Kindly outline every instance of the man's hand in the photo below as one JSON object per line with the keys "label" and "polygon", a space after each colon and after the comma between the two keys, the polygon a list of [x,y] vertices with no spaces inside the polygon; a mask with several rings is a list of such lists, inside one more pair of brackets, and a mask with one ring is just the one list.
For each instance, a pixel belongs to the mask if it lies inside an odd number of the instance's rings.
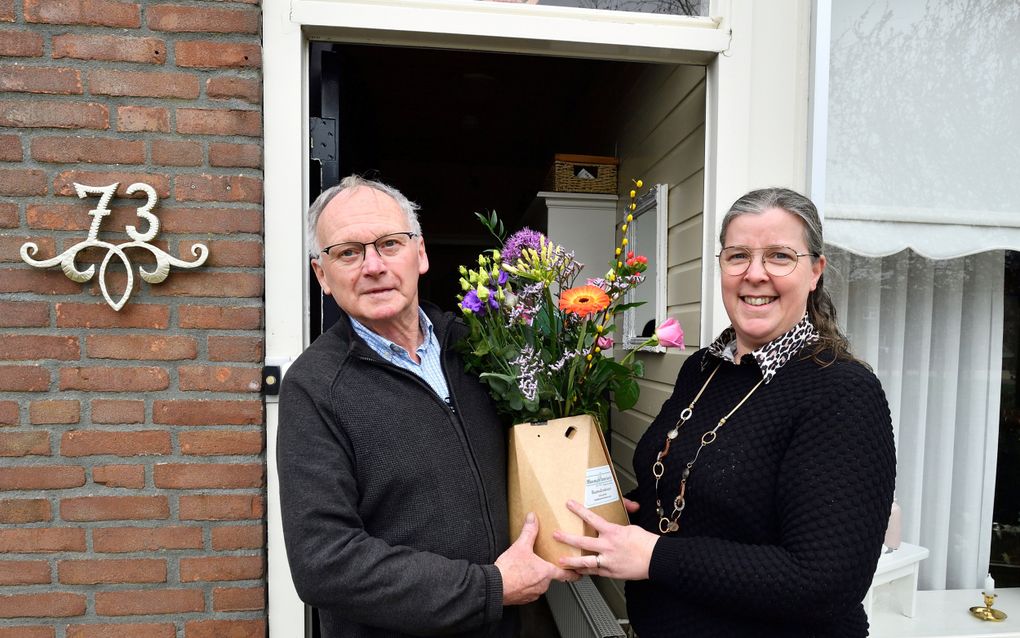
{"label": "man's hand", "polygon": [[538,533],[538,521],[533,513],[528,513],[519,538],[495,561],[495,566],[499,569],[503,583],[503,606],[524,604],[534,601],[548,589],[551,580],[555,579],[566,582],[577,581],[581,576],[575,572],[562,569],[538,557],[534,552],[534,543]]}

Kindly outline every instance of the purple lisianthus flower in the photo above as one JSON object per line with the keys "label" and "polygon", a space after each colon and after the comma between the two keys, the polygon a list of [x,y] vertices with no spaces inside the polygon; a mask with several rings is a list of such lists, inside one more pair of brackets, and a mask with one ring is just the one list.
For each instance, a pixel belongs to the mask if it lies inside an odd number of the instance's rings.
{"label": "purple lisianthus flower", "polygon": [[484,316],[490,309],[494,311],[498,310],[500,306],[494,291],[489,288],[489,294],[484,302],[479,296],[477,290],[473,289],[467,292],[459,305],[463,309],[469,310],[476,315],[480,316]]}
{"label": "purple lisianthus flower", "polygon": [[466,293],[460,305],[464,309],[469,310],[478,315],[483,315],[485,311],[485,305],[479,298],[476,291],[473,289]]}
{"label": "purple lisianthus flower", "polygon": [[506,241],[501,252],[503,262],[509,264],[514,264],[520,257],[523,249],[528,248],[532,248],[538,250],[541,246],[541,242],[544,237],[543,233],[525,227],[510,236]]}
{"label": "purple lisianthus flower", "polygon": [[504,270],[500,270],[498,278],[498,285],[501,286],[505,285],[509,277],[508,273]]}

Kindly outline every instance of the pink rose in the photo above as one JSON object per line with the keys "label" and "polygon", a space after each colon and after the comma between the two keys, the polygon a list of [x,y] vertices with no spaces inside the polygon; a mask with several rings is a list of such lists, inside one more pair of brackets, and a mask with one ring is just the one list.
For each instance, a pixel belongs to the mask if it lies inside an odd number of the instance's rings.
{"label": "pink rose", "polygon": [[608,335],[598,337],[596,345],[603,350],[608,350],[612,348],[614,344],[614,341],[612,337]]}
{"label": "pink rose", "polygon": [[667,347],[676,347],[680,349],[684,349],[684,333],[678,321],[671,317],[665,320],[661,325],[656,328],[655,333],[658,340],[658,344]]}

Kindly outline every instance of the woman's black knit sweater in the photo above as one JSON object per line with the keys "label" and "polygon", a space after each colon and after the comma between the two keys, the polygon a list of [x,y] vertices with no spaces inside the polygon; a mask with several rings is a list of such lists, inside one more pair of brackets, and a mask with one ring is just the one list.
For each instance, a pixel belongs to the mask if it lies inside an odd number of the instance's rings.
{"label": "woman's black knit sweater", "polygon": [[[651,559],[649,580],[627,583],[628,612],[640,638],[666,636],[701,637],[818,636],[865,637],[869,626],[861,602],[871,582],[890,511],[895,479],[895,450],[888,406],[878,379],[860,363],[838,360],[824,366],[799,354],[782,367],[770,382],[761,386],[718,432],[717,441],[703,449],[689,476],[679,531],[659,539]],[[717,364],[721,366],[670,449],[659,491],[666,512],[671,512],[682,470],[698,449],[700,437],[732,409],[763,376],[752,356],[745,356],[739,365],[721,361],[701,351],[690,357],[681,370],[672,395],[639,443],[633,459],[639,486],[630,496],[641,504],[634,522],[658,534],[655,485],[651,467],[666,435]]]}

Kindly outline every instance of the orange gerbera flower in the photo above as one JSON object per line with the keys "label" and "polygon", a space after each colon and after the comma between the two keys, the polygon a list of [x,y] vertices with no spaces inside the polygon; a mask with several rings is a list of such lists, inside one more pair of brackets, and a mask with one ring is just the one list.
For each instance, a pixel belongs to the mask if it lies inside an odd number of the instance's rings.
{"label": "orange gerbera flower", "polygon": [[561,310],[584,317],[601,311],[607,308],[611,301],[605,291],[595,285],[587,285],[569,289],[561,293],[559,305]]}

